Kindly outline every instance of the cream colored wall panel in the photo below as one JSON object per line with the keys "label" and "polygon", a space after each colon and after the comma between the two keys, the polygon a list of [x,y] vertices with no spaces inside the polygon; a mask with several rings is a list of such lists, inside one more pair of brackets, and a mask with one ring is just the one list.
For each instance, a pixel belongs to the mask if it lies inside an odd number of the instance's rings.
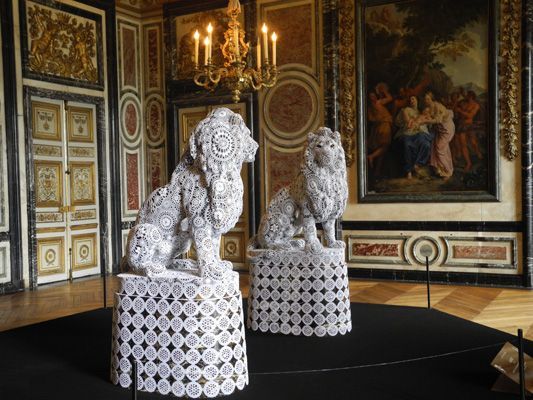
{"label": "cream colored wall panel", "polygon": [[347,261],[350,267],[380,269],[413,270],[425,270],[425,251],[429,251],[428,259],[431,271],[488,273],[517,275],[521,273],[520,261],[522,256],[520,233],[497,232],[455,232],[445,231],[441,232],[407,231],[343,231],[343,238],[347,245]]}

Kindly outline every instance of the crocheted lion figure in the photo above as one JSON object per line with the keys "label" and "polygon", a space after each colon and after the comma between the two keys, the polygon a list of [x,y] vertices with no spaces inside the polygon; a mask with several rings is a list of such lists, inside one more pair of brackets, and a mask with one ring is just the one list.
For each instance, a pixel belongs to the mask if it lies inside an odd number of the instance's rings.
{"label": "crocheted lion figure", "polygon": [[[258,145],[253,139],[241,116],[226,108],[219,108],[214,110],[196,126],[190,137],[188,146],[172,175],[170,183],[153,191],[140,208],[135,225],[131,230],[128,237],[126,260],[133,271],[152,277],[162,277],[174,274],[171,269],[197,268],[197,272],[201,277],[216,280],[222,279],[226,271],[231,270],[232,264],[219,258],[220,236],[233,228],[243,210],[243,184],[241,176],[242,162],[253,162]],[[192,243],[196,247],[197,263],[178,257],[189,250]]]}
{"label": "crocheted lion figure", "polygon": [[[348,193],[346,177],[346,168],[344,151],[340,139],[340,134],[322,126],[316,131],[308,134],[308,141],[300,171],[290,185],[279,190],[271,200],[266,213],[262,217],[258,231],[252,245],[265,249],[286,250],[297,248],[302,248],[312,253],[320,253],[324,248],[317,237],[316,223],[321,223],[324,231],[325,240],[327,247],[341,248],[345,246],[344,242],[335,239],[335,220],[341,216],[346,206]],[[295,235],[300,234],[303,229],[304,241],[293,239]]]}

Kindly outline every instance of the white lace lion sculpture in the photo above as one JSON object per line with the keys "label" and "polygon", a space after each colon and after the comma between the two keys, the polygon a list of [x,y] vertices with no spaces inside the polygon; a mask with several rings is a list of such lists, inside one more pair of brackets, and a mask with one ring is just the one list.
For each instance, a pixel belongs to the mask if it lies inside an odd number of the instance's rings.
{"label": "white lace lion sculpture", "polygon": [[[157,276],[162,277],[173,274],[172,269],[193,268],[195,264],[201,277],[217,280],[222,279],[226,271],[231,270],[231,263],[220,259],[219,253],[220,237],[235,225],[243,210],[243,183],[241,177],[241,169],[243,162],[253,162],[258,145],[253,139],[241,116],[226,108],[219,108],[214,110],[203,120],[199,123],[191,135],[188,147],[174,171],[170,183],[152,192],[141,207],[135,225],[130,232],[128,239],[126,261],[135,272],[152,277]],[[183,260],[178,257],[188,251],[193,242],[196,250],[198,262]]]}
{"label": "white lace lion sculpture", "polygon": [[[261,220],[257,235],[252,241],[252,246],[265,249],[286,250],[303,247],[307,251],[315,254],[322,252],[323,247],[317,237],[316,223],[322,223],[325,240],[327,247],[344,248],[344,242],[335,239],[335,220],[341,216],[346,206],[348,193],[346,175],[345,155],[340,139],[340,134],[322,126],[315,132],[309,133],[307,146],[299,173],[289,186],[283,188],[275,194],[269,205],[268,210]],[[300,240],[293,240],[294,236],[303,231],[305,244]]]}

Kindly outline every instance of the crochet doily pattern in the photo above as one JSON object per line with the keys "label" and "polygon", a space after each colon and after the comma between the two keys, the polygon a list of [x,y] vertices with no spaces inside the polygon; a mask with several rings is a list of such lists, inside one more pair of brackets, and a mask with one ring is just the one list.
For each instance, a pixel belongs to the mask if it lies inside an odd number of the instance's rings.
{"label": "crochet doily pattern", "polygon": [[173,279],[153,278],[129,274],[120,274],[120,290],[115,295],[115,305],[113,319],[111,381],[127,389],[132,383],[132,359],[137,362],[138,377],[137,386],[138,390],[191,398],[212,397],[231,394],[237,389],[242,390],[248,383],[248,376],[241,293],[239,289],[239,280],[237,272],[229,272],[223,280],[209,282],[204,279],[185,273],[177,273]]}
{"label": "crochet doily pattern", "polygon": [[264,250],[260,249],[248,250],[250,266],[250,289],[247,325],[253,330],[265,332],[311,336],[332,336],[348,333],[352,329],[349,294],[347,268],[344,258],[344,249],[334,248],[325,248],[321,254],[310,254],[300,250],[288,251]]}

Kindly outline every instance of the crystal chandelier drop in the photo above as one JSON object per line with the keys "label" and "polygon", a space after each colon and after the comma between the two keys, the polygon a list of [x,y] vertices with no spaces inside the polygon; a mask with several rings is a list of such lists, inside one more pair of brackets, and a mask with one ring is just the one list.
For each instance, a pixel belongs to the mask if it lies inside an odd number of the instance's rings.
{"label": "crystal chandelier drop", "polygon": [[213,27],[210,22],[207,28],[207,36],[203,39],[204,51],[203,65],[199,64],[200,48],[200,33],[196,30],[193,36],[195,45],[194,60],[194,82],[205,89],[213,90],[220,85],[230,90],[232,94],[232,99],[235,103],[239,102],[241,93],[250,89],[259,90],[265,87],[270,88],[276,84],[278,73],[276,62],[277,56],[276,52],[277,36],[274,31],[270,37],[271,51],[269,51],[268,27],[264,23],[261,30],[262,38],[262,46],[259,38],[257,44],[257,64],[255,68],[247,66],[247,58],[250,48],[250,42],[245,42],[245,31],[240,25],[237,19],[242,10],[239,0],[229,0],[227,14],[231,19],[228,24],[228,28],[224,34],[225,43],[220,46],[224,61],[224,66],[214,65],[212,61]]}

